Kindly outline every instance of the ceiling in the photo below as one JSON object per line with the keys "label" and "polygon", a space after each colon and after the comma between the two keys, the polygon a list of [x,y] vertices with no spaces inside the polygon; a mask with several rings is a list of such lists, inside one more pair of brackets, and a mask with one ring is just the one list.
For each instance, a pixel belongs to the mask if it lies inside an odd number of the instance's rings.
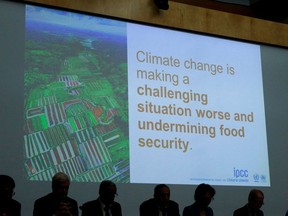
{"label": "ceiling", "polygon": [[287,3],[284,2],[287,0],[171,0],[173,1],[192,5],[228,12],[263,19],[268,20],[276,22],[288,24],[288,10]]}

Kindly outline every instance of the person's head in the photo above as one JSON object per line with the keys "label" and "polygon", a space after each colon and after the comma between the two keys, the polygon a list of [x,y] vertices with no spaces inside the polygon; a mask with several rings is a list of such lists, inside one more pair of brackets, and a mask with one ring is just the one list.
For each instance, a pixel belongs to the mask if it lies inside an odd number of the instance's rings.
{"label": "person's head", "polygon": [[11,177],[7,175],[0,175],[0,200],[3,200],[12,199],[12,197],[14,194],[15,183],[12,177]]}
{"label": "person's head", "polygon": [[167,205],[167,204],[170,199],[170,191],[169,187],[165,184],[159,184],[155,186],[154,191],[154,197],[158,203],[159,205],[163,206]]}
{"label": "person's head", "polygon": [[59,172],[55,174],[52,179],[52,191],[55,196],[60,199],[65,199],[67,197],[70,184],[70,180],[69,176],[62,172]]}
{"label": "person's head", "polygon": [[115,197],[117,194],[117,188],[115,183],[109,180],[105,180],[101,182],[99,188],[99,195],[101,200],[105,205],[109,205],[110,204],[114,201]]}
{"label": "person's head", "polygon": [[253,211],[256,211],[260,209],[264,203],[264,195],[262,191],[255,189],[254,189],[250,191],[248,198],[248,204],[249,208]]}
{"label": "person's head", "polygon": [[213,198],[214,198],[215,193],[216,193],[214,188],[208,184],[201,183],[203,184],[198,185],[195,191],[194,198],[197,204],[201,207],[208,207],[208,206]]}

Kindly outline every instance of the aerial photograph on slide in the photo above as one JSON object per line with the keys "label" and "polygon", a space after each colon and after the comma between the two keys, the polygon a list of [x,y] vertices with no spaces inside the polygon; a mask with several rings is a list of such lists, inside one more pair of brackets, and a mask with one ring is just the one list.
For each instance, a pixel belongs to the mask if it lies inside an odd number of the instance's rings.
{"label": "aerial photograph on slide", "polygon": [[126,183],[130,181],[129,154],[127,62],[127,45],[126,24],[120,21],[70,12],[34,6],[27,6],[26,11],[25,67],[24,76],[24,124],[23,165],[28,181],[49,181],[56,172],[62,171],[69,175],[73,182],[100,182],[106,178],[116,182]]}

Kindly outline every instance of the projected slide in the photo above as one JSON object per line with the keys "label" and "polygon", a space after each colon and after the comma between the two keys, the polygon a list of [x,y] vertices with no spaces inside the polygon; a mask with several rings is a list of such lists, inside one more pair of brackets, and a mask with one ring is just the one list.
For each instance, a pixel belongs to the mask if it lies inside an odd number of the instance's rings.
{"label": "projected slide", "polygon": [[24,83],[25,102],[24,163],[27,179],[36,181],[49,180],[56,171],[64,171],[76,182],[98,182],[107,179],[123,183],[141,183],[198,184],[204,182],[214,185],[269,186],[270,184],[261,65],[260,47],[256,45],[165,29],[129,23],[93,16],[32,6],[26,8],[25,78]]}
{"label": "projected slide", "polygon": [[183,184],[197,184],[205,182],[215,185],[249,185],[266,186],[270,185],[263,93],[260,52],[259,46],[185,33],[138,25],[128,24],[127,28],[128,46],[129,120],[130,139],[130,174],[131,182],[149,182]]}

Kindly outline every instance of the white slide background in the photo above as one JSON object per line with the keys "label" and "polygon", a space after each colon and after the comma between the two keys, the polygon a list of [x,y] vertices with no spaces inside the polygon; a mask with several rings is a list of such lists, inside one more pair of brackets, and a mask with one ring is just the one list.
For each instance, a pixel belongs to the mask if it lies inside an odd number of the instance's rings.
{"label": "white slide background", "polygon": [[[215,185],[245,185],[270,186],[265,117],[260,51],[260,46],[197,35],[134,24],[127,24],[128,48],[129,117],[131,182],[138,183],[156,183],[197,184],[205,182]],[[187,101],[171,96],[164,96],[156,94],[163,86],[170,92],[179,91],[184,94],[191,93],[196,93],[207,97],[200,101],[191,99]],[[167,107],[172,106],[179,110],[188,109],[188,114],[179,114],[171,112],[155,113],[149,109],[138,109],[150,103],[156,106]],[[198,130],[187,132],[179,132],[170,124],[196,125]],[[143,123],[150,121],[157,125],[161,122],[163,127],[151,129],[143,128]],[[201,117],[196,114],[201,110],[205,110],[210,115]],[[164,80],[162,74],[170,75],[173,80]],[[189,67],[192,60],[198,67]],[[204,67],[204,64],[210,64],[210,69]],[[207,127],[208,131],[198,129],[203,127]],[[143,76],[143,71],[147,71],[147,77]],[[151,90],[154,94],[145,94]],[[212,73],[216,66],[217,73]],[[159,60],[153,62],[153,58]],[[239,116],[245,117],[239,120]],[[162,65],[159,59],[163,60]]]}

